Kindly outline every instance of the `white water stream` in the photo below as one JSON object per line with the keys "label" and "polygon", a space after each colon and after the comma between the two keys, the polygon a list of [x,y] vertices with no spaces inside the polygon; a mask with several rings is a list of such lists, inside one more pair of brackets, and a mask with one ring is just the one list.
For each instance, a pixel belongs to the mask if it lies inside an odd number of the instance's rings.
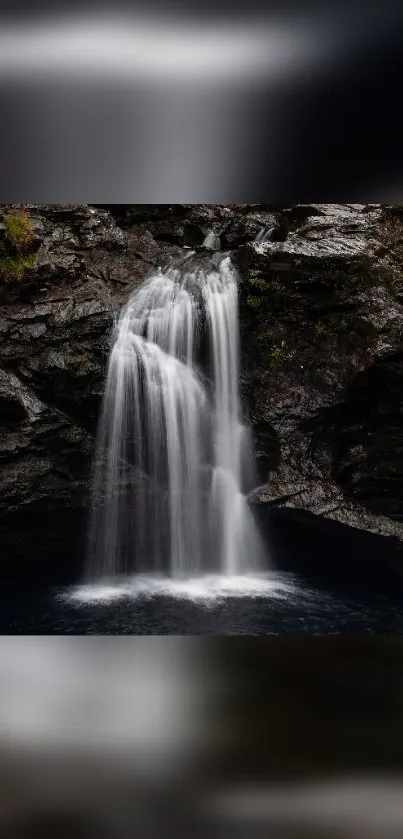
{"label": "white water stream", "polygon": [[249,429],[241,420],[239,393],[238,286],[231,259],[190,253],[181,263],[164,271],[158,270],[131,297],[121,315],[109,361],[94,466],[93,496],[87,579],[92,582],[134,573],[166,575],[174,579],[191,578],[210,573],[235,576],[256,572],[263,567],[263,546],[245,495],[254,484],[253,459]]}

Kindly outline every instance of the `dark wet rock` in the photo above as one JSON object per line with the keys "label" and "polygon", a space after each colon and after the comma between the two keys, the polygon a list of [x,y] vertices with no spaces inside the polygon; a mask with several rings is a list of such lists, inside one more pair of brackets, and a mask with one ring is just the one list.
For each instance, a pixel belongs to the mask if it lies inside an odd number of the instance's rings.
{"label": "dark wet rock", "polygon": [[167,256],[166,249],[154,240],[147,231],[141,230],[131,235],[118,227],[108,211],[82,205],[40,207],[29,204],[26,209],[40,238],[37,262],[34,269],[12,283],[0,282],[0,399],[1,417],[0,440],[0,532],[3,572],[18,574],[22,562],[26,567],[34,554],[36,568],[46,567],[52,571],[66,560],[73,574],[81,566],[88,510],[91,461],[107,356],[115,322],[121,307],[137,284]]}
{"label": "dark wet rock", "polygon": [[240,249],[235,257],[245,278],[242,284],[242,326],[244,354],[243,389],[254,428],[267,421],[277,436],[280,452],[277,465],[267,472],[265,484],[253,496],[258,504],[302,510],[347,526],[388,538],[387,552],[397,551],[401,563],[399,544],[403,541],[402,421],[401,394],[403,309],[400,300],[400,285],[403,269],[396,218],[380,205],[314,205],[299,216],[294,207],[289,214],[293,222],[284,243],[249,244]]}
{"label": "dark wet rock", "polygon": [[[93,444],[92,436],[65,415],[40,401],[32,390],[26,386],[13,374],[0,371],[0,404],[2,408],[2,423],[0,433],[0,482],[2,490],[0,501],[0,536],[4,566],[3,572],[17,575],[21,572],[32,578],[46,566],[56,577],[60,559],[72,566],[83,544],[82,527],[88,504],[89,470]],[[33,556],[36,560],[29,566]]]}
{"label": "dark wet rock", "polygon": [[267,475],[278,467],[280,460],[280,450],[279,439],[273,427],[267,422],[254,422],[253,433],[253,438],[254,452],[259,482],[263,485],[267,479]]}
{"label": "dark wet rock", "polygon": [[223,250],[236,248],[247,242],[252,242],[262,229],[276,228],[280,231],[286,223],[285,215],[266,209],[265,205],[103,205],[109,208],[112,214],[124,229],[133,231],[134,227],[148,229],[156,241],[161,241],[180,246],[193,247],[201,246],[205,237],[210,231],[220,236]]}

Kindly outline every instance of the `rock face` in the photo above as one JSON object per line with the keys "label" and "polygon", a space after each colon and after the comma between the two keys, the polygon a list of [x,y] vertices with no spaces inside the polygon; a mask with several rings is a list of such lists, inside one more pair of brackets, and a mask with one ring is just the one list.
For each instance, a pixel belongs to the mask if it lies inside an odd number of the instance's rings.
{"label": "rock face", "polygon": [[[131,234],[119,227],[110,213],[102,209],[84,206],[42,207],[30,206],[24,208],[30,219],[38,245],[36,265],[17,277],[0,276],[0,336],[1,358],[0,385],[1,426],[0,437],[0,534],[3,563],[9,572],[18,571],[21,562],[27,574],[45,566],[59,575],[64,560],[69,562],[67,574],[76,573],[82,563],[87,514],[90,467],[107,355],[115,318],[133,288],[165,255],[165,245],[156,241],[140,223]],[[21,208],[11,208],[10,212],[18,213]],[[10,208],[4,208],[4,218]]]}
{"label": "rock face", "polygon": [[[96,205],[48,206],[0,207],[0,487],[0,528],[2,572],[17,574],[43,567],[57,579],[77,575],[82,563],[88,506],[91,460],[107,356],[116,317],[130,293],[152,269],[174,258],[184,246],[198,249],[209,231],[219,234],[223,250],[230,250],[241,276],[242,390],[255,438],[261,486],[253,496],[258,516],[270,518],[273,507],[295,508],[325,518],[385,537],[389,549],[397,559],[403,539],[403,433],[401,424],[403,365],[403,213],[400,208],[375,205],[306,205],[287,208],[270,205]],[[13,242],[10,215],[29,218],[29,236]]]}
{"label": "rock face", "polygon": [[[401,210],[373,205],[312,205],[284,210],[289,223],[286,241],[240,247],[235,257],[244,275],[242,325],[245,351],[244,384],[262,461],[261,486],[253,498],[265,508],[259,514],[265,516],[269,505],[300,509],[367,531],[391,537],[388,550],[398,550],[402,537],[402,393],[399,385],[403,371],[402,335],[403,317],[401,286],[402,277]],[[270,451],[261,437],[272,440]]]}

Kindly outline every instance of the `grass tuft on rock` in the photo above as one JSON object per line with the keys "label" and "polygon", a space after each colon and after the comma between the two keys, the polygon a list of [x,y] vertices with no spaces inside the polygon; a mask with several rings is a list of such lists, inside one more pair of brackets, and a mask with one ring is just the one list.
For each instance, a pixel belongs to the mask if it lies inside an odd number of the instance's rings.
{"label": "grass tuft on rock", "polygon": [[255,309],[256,309],[260,308],[261,304],[261,298],[254,295],[248,295],[246,299],[246,303],[248,307]]}
{"label": "grass tuft on rock", "polygon": [[267,283],[263,279],[259,278],[253,278],[249,280],[249,285],[254,289],[263,293],[267,293],[268,289]]}
{"label": "grass tuft on rock", "polygon": [[27,213],[22,211],[13,211],[4,215],[3,220],[7,238],[11,245],[18,251],[22,250],[29,246],[34,237],[34,231],[32,222]]}
{"label": "grass tuft on rock", "polygon": [[33,269],[36,265],[38,253],[24,255],[18,254],[0,258],[0,277],[6,284],[15,280],[20,280],[23,276],[26,270]]}
{"label": "grass tuft on rock", "polygon": [[283,353],[282,349],[278,347],[273,347],[270,353],[270,365],[274,365],[279,362],[282,358],[283,357]]}

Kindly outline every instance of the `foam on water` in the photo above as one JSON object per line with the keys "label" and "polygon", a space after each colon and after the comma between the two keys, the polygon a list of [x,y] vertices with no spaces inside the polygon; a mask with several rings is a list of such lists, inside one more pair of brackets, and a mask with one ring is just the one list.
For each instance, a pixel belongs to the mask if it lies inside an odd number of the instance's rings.
{"label": "foam on water", "polygon": [[81,606],[96,605],[106,605],[123,599],[154,598],[167,597],[180,600],[188,600],[205,604],[209,604],[236,598],[269,598],[284,599],[297,590],[296,584],[275,574],[247,575],[223,575],[213,574],[185,579],[176,579],[163,576],[139,574],[112,582],[104,581],[97,583],[78,586],[60,595],[60,599],[73,605]]}

